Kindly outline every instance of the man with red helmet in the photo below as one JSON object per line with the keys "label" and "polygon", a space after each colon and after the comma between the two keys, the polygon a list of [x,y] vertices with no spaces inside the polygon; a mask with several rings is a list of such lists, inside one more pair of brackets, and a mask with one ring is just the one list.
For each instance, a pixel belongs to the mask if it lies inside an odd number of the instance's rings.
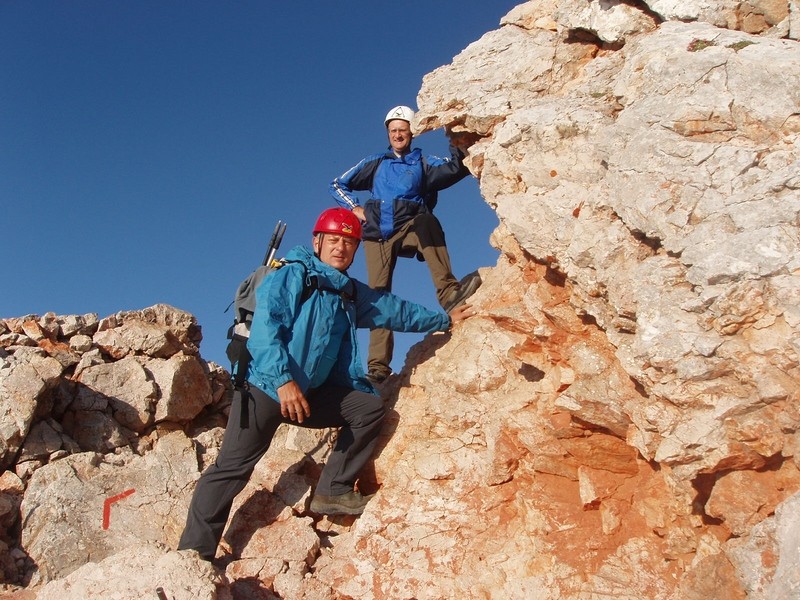
{"label": "man with red helmet", "polygon": [[[340,427],[338,438],[316,485],[309,511],[320,514],[361,514],[370,498],[353,489],[360,470],[371,456],[385,415],[384,403],[366,377],[358,351],[356,329],[381,327],[398,331],[429,332],[449,330],[452,324],[475,314],[468,304],[446,314],[432,311],[423,306],[372,288],[346,275],[361,241],[361,221],[349,210],[334,207],[321,213],[313,229],[312,249],[298,245],[287,254],[284,265],[265,277],[256,292],[256,306],[247,347],[252,357],[247,375],[248,393],[235,396],[221,449],[217,461],[204,472],[195,489],[179,549],[195,549],[205,560],[213,560],[234,499],[245,486],[257,462],[267,450],[280,423],[291,423],[310,428]],[[248,416],[249,426],[243,426],[243,409]]]}

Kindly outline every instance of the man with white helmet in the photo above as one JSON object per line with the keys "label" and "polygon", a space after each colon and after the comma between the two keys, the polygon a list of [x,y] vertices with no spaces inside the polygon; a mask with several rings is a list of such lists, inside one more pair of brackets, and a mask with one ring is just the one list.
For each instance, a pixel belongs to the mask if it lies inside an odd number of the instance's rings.
{"label": "man with white helmet", "polygon": [[[424,156],[419,148],[412,148],[414,111],[410,107],[401,105],[390,109],[384,120],[390,146],[388,151],[366,157],[331,183],[330,191],[340,205],[352,211],[363,223],[363,234],[369,286],[375,289],[391,291],[393,273],[398,257],[416,257],[427,262],[440,305],[448,312],[463,304],[482,282],[476,273],[460,281],[453,275],[442,225],[433,214],[438,192],[458,182],[470,173],[463,163],[464,152],[452,144],[449,158]],[[367,374],[373,383],[382,383],[391,373],[390,364],[393,352],[393,336],[390,330],[378,329],[371,332]],[[362,206],[355,191],[370,191],[371,197]]]}

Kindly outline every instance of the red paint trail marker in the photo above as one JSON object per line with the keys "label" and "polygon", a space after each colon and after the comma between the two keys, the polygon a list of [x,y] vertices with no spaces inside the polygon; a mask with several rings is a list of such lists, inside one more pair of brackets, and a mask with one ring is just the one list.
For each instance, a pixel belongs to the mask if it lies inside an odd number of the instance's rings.
{"label": "red paint trail marker", "polygon": [[130,489],[114,496],[108,498],[104,501],[103,514],[103,524],[102,526],[104,530],[107,530],[109,526],[110,516],[110,508],[112,504],[121,500],[134,493],[136,489]]}

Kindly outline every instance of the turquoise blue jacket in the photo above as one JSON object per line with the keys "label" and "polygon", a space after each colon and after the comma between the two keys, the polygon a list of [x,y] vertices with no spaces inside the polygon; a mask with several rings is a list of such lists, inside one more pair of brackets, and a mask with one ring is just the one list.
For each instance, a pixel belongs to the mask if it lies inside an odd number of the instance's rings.
{"label": "turquoise blue jacket", "polygon": [[[256,306],[247,347],[252,357],[248,373],[248,381],[276,400],[278,388],[293,379],[305,394],[308,390],[310,380],[329,342],[336,312],[344,309],[349,323],[349,334],[343,337],[338,359],[326,383],[374,393],[374,389],[366,378],[359,353],[356,332],[357,328],[383,328],[397,331],[426,333],[436,331],[446,331],[451,323],[448,315],[402,299],[390,293],[377,291],[322,262],[306,246],[296,246],[286,256],[287,264],[266,276],[256,291]],[[311,277],[317,277],[317,289],[310,289]]]}

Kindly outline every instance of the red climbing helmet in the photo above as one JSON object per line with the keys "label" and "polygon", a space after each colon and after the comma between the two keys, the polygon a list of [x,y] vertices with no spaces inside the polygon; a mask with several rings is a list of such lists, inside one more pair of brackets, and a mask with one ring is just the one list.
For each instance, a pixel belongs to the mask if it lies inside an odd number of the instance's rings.
{"label": "red climbing helmet", "polygon": [[321,233],[326,233],[340,235],[361,240],[362,232],[362,228],[360,220],[351,211],[340,207],[328,209],[322,212],[318,218],[313,231],[314,235]]}

